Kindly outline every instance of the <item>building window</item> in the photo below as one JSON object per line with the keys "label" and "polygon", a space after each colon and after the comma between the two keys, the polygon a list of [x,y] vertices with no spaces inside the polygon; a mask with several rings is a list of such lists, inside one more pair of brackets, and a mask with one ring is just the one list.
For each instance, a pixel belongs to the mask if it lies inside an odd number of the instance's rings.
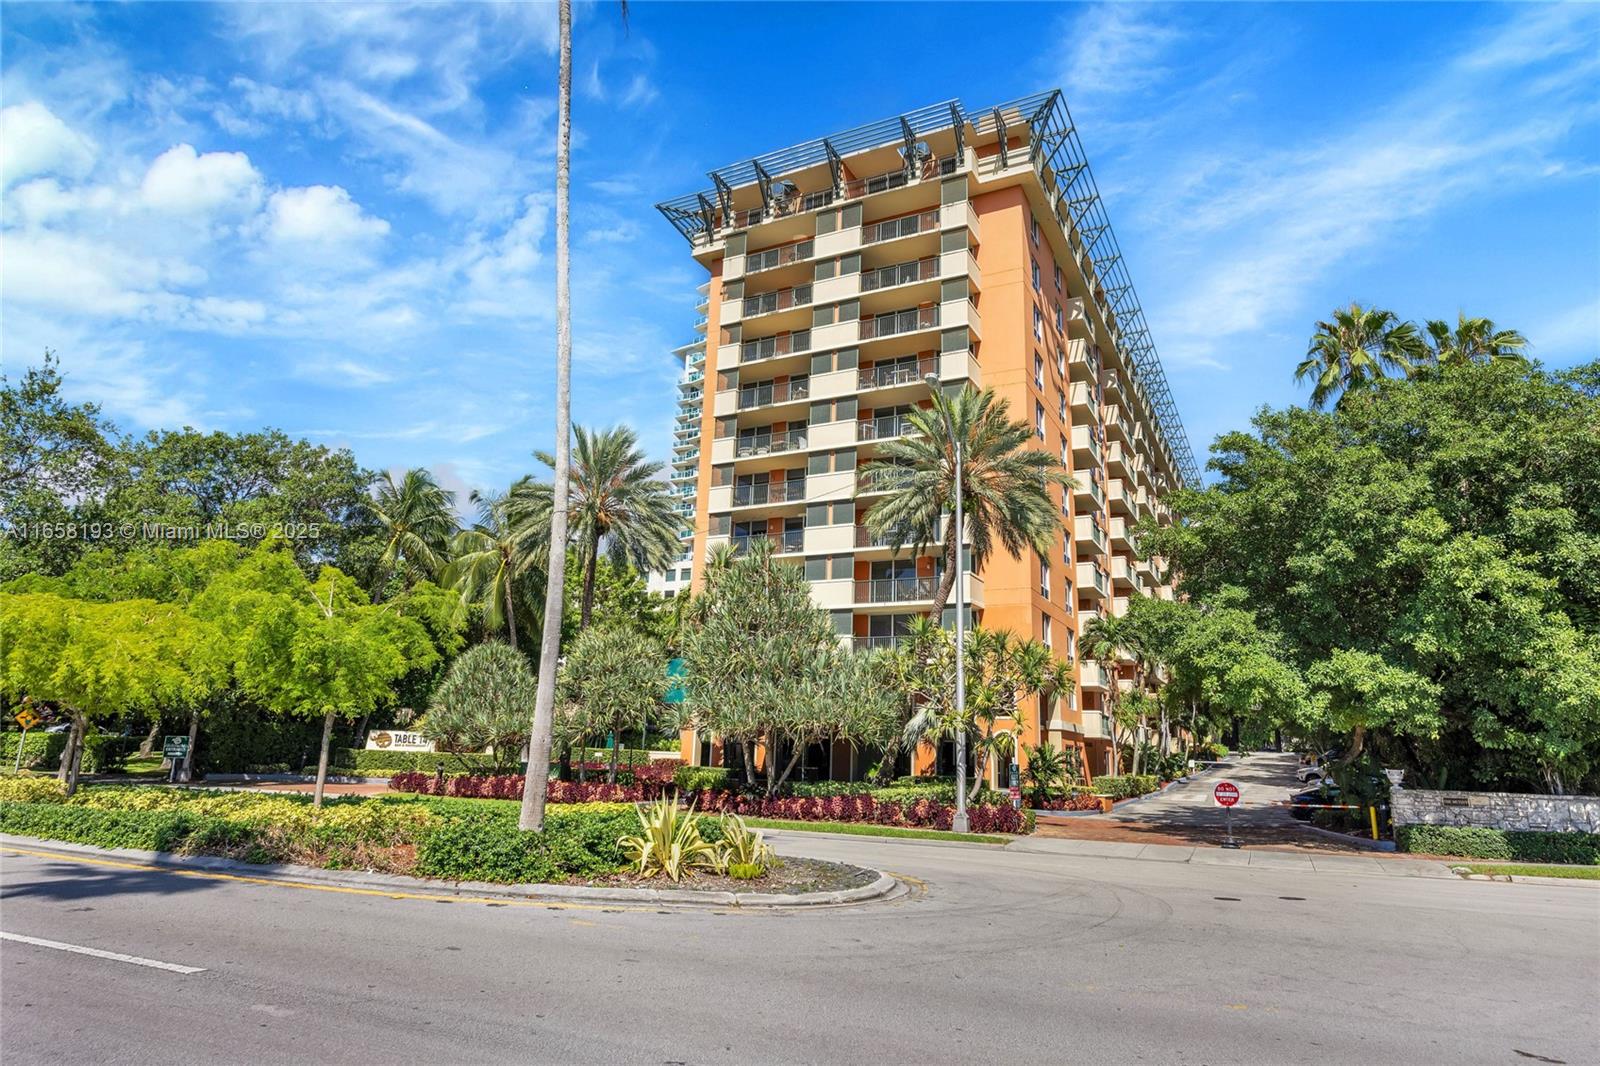
{"label": "building window", "polygon": [[1055,353],[1058,375],[1063,377],[1067,374],[1065,348],[1057,348]]}
{"label": "building window", "polygon": [[1029,222],[1031,243],[1037,246],[1039,242],[1040,228],[1036,218],[1030,216]]}
{"label": "building window", "polygon": [[1058,332],[1064,330],[1064,317],[1062,308],[1058,302],[1054,307],[1054,317],[1056,328]]}
{"label": "building window", "polygon": [[1035,352],[1034,359],[1034,382],[1037,388],[1042,388],[1043,382],[1043,370],[1044,364],[1042,356]]}
{"label": "building window", "polygon": [[1063,422],[1067,421],[1066,398],[1064,392],[1058,389],[1058,417]]}
{"label": "building window", "polygon": [[[1053,274],[1055,287],[1059,291],[1062,286],[1062,273],[1059,264],[1053,264]],[[1059,325],[1059,311],[1058,313],[1058,327]]]}
{"label": "building window", "polygon": [[1034,261],[1031,265],[1031,274],[1032,286],[1036,292],[1040,290],[1041,286],[1041,272],[1038,262]]}
{"label": "building window", "polygon": [[1040,594],[1047,599],[1051,596],[1051,568],[1048,562],[1041,561],[1040,568]]}
{"label": "building window", "polygon": [[1036,433],[1041,440],[1045,438],[1045,413],[1042,404],[1036,402]]}
{"label": "building window", "polygon": [[1060,462],[1063,467],[1070,467],[1069,454],[1069,444],[1067,436],[1063,433],[1060,440]]}
{"label": "building window", "polygon": [[1043,315],[1041,310],[1037,306],[1033,310],[1033,323],[1034,335],[1037,340],[1043,341]]}
{"label": "building window", "polygon": [[1067,632],[1067,658],[1070,660],[1076,658],[1076,641],[1075,634],[1070,628]]}
{"label": "building window", "polygon": [[1049,615],[1041,613],[1041,634],[1042,642],[1053,651],[1052,621]]}

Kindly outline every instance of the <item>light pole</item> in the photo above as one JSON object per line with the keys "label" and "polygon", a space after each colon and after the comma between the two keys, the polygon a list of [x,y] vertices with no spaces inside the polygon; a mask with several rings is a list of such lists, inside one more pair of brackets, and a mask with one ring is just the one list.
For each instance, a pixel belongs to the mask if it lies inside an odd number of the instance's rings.
{"label": "light pole", "polygon": [[[965,626],[962,602],[964,530],[962,496],[962,444],[957,435],[947,408],[940,408],[953,446],[955,468],[954,507],[956,554],[953,594],[955,605],[955,699],[958,728],[955,741],[956,773],[956,799],[951,831],[965,833],[969,827],[965,782],[966,772],[967,738],[965,726],[964,639]],[[936,395],[940,388],[938,374],[930,373],[923,378]]]}

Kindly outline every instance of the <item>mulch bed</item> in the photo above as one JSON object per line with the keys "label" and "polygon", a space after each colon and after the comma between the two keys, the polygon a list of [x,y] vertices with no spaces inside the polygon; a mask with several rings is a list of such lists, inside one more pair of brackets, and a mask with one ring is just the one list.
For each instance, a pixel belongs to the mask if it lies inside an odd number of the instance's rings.
{"label": "mulch bed", "polygon": [[632,874],[622,874],[581,882],[593,886],[656,888],[666,890],[721,891],[784,894],[845,890],[869,885],[877,879],[878,872],[845,864],[807,858],[788,857],[775,860],[763,877],[751,880],[739,880],[702,871],[675,883],[663,877],[644,879]]}

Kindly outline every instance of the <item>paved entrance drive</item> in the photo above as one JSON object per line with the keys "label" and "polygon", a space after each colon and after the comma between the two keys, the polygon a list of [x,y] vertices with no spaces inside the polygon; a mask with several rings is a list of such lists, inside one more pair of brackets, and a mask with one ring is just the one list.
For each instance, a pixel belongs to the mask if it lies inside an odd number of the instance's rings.
{"label": "paved entrance drive", "polygon": [[1119,804],[1108,814],[1065,817],[1039,816],[1037,836],[1070,839],[1180,845],[1219,845],[1226,837],[1226,813],[1215,804],[1212,793],[1216,784],[1226,779],[1238,786],[1241,796],[1232,813],[1235,838],[1246,846],[1290,846],[1324,852],[1363,853],[1367,851],[1358,840],[1345,841],[1311,830],[1293,819],[1281,803],[1303,787],[1294,776],[1299,764],[1297,755],[1265,752],[1230,758],[1215,769],[1185,783],[1174,784],[1162,792]]}

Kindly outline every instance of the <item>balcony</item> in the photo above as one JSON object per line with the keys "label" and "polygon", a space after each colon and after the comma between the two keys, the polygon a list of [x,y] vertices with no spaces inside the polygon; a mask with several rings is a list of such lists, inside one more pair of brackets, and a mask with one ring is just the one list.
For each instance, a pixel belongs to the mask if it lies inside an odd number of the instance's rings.
{"label": "balcony", "polygon": [[928,257],[923,259],[864,271],[860,278],[860,292],[869,292],[927,280],[936,279],[940,276],[940,261],[938,257]]}
{"label": "balcony", "polygon": [[742,342],[739,347],[739,361],[740,365],[783,356],[807,352],[811,349],[811,331],[808,329]]}
{"label": "balcony", "polygon": [[1071,427],[1071,443],[1075,468],[1097,467],[1100,463],[1101,450],[1097,433],[1093,432],[1093,427],[1084,425]]}
{"label": "balcony", "polygon": [[937,210],[930,210],[915,214],[862,226],[862,244],[868,245],[936,231],[939,225],[939,214]]}
{"label": "balcony", "polygon": [[738,394],[738,407],[740,411],[766,406],[807,399],[810,394],[810,383],[808,379],[804,379],[775,383],[766,383],[761,385],[741,387]]}
{"label": "balcony", "polygon": [[812,301],[812,286],[808,284],[745,297],[742,306],[742,318],[746,319],[810,305]]}
{"label": "balcony", "polygon": [[762,206],[735,210],[725,218],[718,219],[719,226],[743,228],[757,225],[765,221],[794,217],[838,203],[904,187],[911,184],[956,173],[961,165],[958,157],[953,155],[932,159],[922,159],[909,166],[903,166],[878,174],[846,181],[836,190],[831,188],[805,192],[788,180],[773,181],[769,200]]}
{"label": "balcony", "polygon": [[803,530],[787,530],[780,533],[750,534],[736,534],[730,537],[730,543],[735,554],[743,554],[751,549],[755,544],[764,542],[770,544],[774,552],[780,554],[799,552],[803,550],[804,536]]}
{"label": "balcony", "polygon": [[940,321],[939,306],[932,306],[888,313],[860,320],[859,338],[863,341],[876,339],[938,327]]}
{"label": "balcony", "polygon": [[1082,661],[1079,667],[1079,684],[1081,688],[1103,691],[1108,688],[1106,671],[1100,663],[1092,661]]}
{"label": "balcony", "polygon": [[855,599],[857,603],[900,603],[932,600],[935,588],[934,581],[931,577],[907,577],[855,581]]}
{"label": "balcony", "polygon": [[853,638],[854,649],[858,651],[877,649],[887,649],[896,647],[900,641],[906,639],[900,633],[890,635],[881,635],[859,636]]}
{"label": "balcony", "polygon": [[1074,493],[1079,503],[1098,511],[1103,506],[1104,496],[1099,482],[1090,477],[1086,476],[1078,479],[1078,483]]}
{"label": "balcony", "polygon": [[1109,583],[1104,573],[1097,567],[1089,563],[1078,563],[1076,587],[1080,596],[1096,599],[1104,599],[1109,593]]}
{"label": "balcony", "polygon": [[1088,516],[1081,516],[1074,519],[1074,538],[1077,543],[1079,555],[1100,554],[1106,552],[1106,539],[1104,531]]}
{"label": "balcony", "polygon": [[901,362],[878,365],[861,370],[858,379],[858,390],[863,391],[922,382],[928,374],[938,374],[938,361],[933,358],[925,358],[910,362]]}
{"label": "balcony", "polygon": [[759,506],[771,504],[800,502],[804,500],[806,491],[806,482],[803,478],[763,483],[734,485],[732,497],[733,506]]}
{"label": "balcony", "polygon": [[[859,549],[878,548],[891,548],[894,543],[894,537],[891,533],[875,534],[866,526],[855,526],[854,545]],[[907,534],[903,543],[905,548],[909,550],[915,542],[915,538]],[[929,545],[945,543],[942,532]]]}
{"label": "balcony", "polygon": [[744,273],[748,275],[810,260],[815,254],[815,243],[812,239],[746,254]]}
{"label": "balcony", "polygon": [[1132,552],[1137,550],[1136,538],[1133,532],[1131,524],[1123,517],[1112,517],[1110,524],[1110,531],[1112,544],[1117,550]]}
{"label": "balcony", "polygon": [[887,440],[900,437],[914,431],[914,425],[909,417],[901,415],[863,420],[857,423],[857,439],[862,442]]}
{"label": "balcony", "polygon": [[761,433],[737,438],[735,449],[735,458],[742,458],[793,451],[805,448],[807,444],[807,433],[805,429],[794,429],[776,433]]}
{"label": "balcony", "polygon": [[1068,336],[1092,342],[1097,338],[1094,323],[1085,306],[1083,298],[1077,297],[1064,301],[1063,307]]}
{"label": "balcony", "polygon": [[1100,373],[1100,361],[1095,349],[1082,339],[1070,339],[1067,344],[1067,350],[1070,375],[1074,381],[1080,381],[1092,385],[1097,381]]}

